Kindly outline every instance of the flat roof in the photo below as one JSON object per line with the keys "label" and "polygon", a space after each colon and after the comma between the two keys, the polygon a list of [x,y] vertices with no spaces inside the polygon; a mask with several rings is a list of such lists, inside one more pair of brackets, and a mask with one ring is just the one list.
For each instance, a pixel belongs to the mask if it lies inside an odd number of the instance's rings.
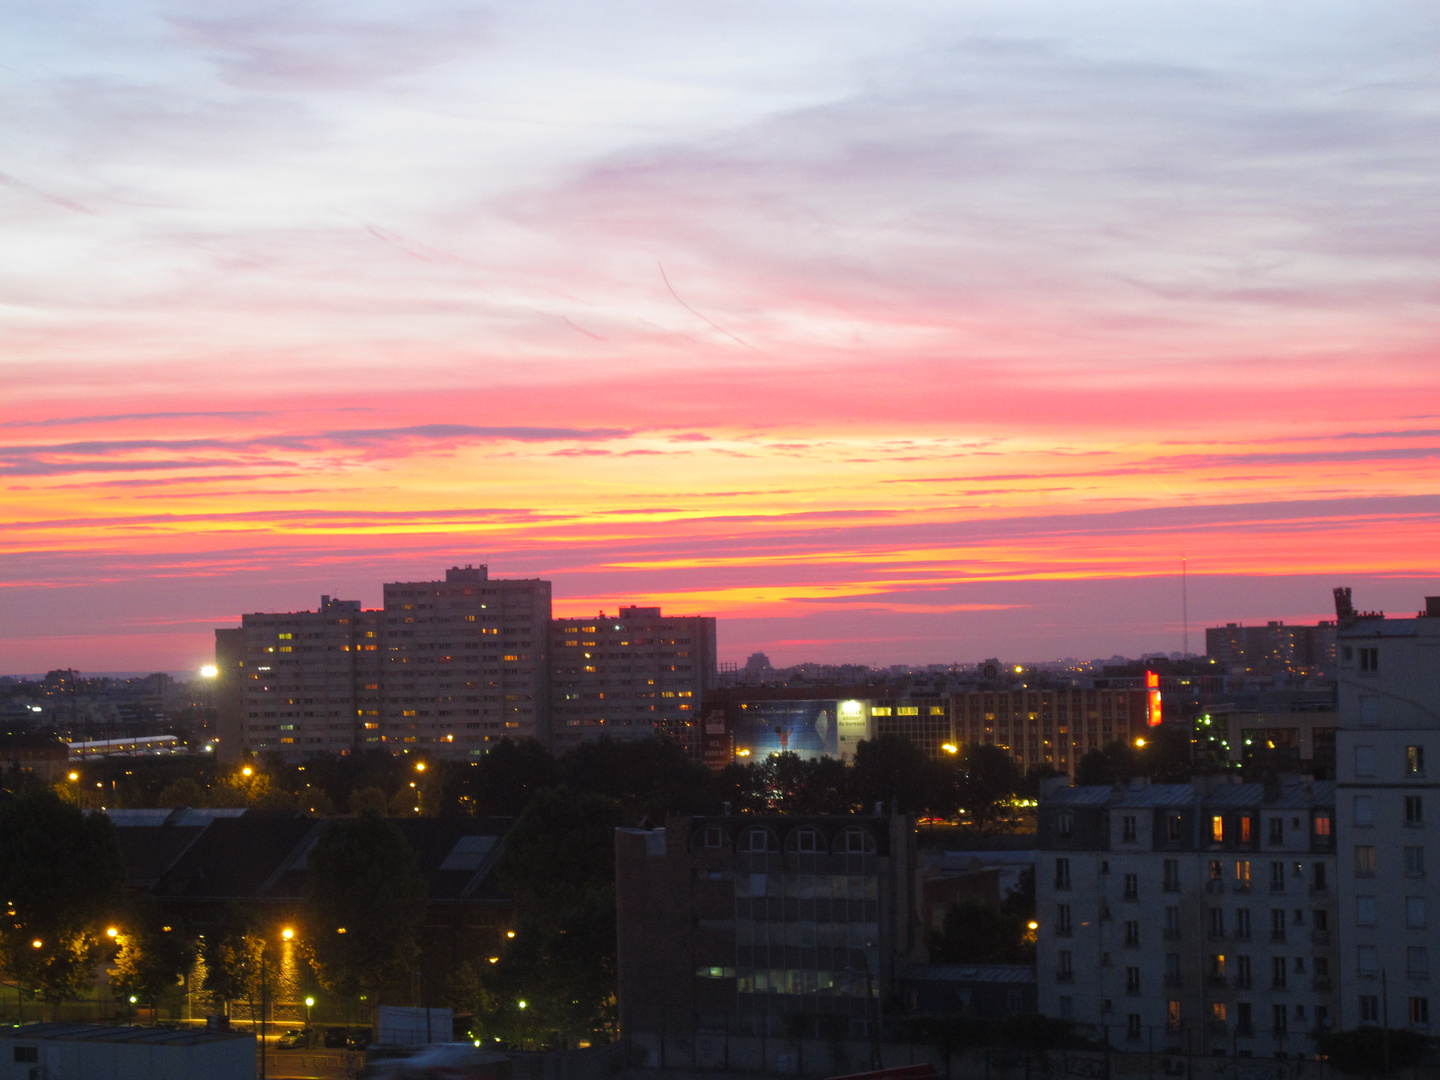
{"label": "flat roof", "polygon": [[201,1045],[240,1039],[253,1040],[255,1035],[246,1031],[223,1031],[206,1028],[179,1029],[158,1027],[87,1025],[55,1023],[33,1023],[14,1027],[0,1027],[0,1037],[22,1041],[55,1041],[125,1043],[184,1046]]}

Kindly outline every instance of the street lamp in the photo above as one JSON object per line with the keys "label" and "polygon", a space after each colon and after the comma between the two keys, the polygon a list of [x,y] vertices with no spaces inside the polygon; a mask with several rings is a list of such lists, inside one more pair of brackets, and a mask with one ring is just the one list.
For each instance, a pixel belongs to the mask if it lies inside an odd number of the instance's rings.
{"label": "street lamp", "polygon": [[311,1021],[311,1011],[316,1001],[313,996],[307,996],[304,1000],[306,1011],[306,1040],[308,1045],[310,1041]]}

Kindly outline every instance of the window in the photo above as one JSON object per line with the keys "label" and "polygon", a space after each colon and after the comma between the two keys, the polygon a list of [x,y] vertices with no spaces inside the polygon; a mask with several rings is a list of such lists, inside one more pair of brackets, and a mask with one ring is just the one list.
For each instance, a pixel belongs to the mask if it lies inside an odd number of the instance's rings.
{"label": "window", "polygon": [[1057,975],[1063,980],[1068,980],[1073,978],[1073,955],[1071,950],[1060,950],[1058,953],[1058,964]]}
{"label": "window", "polygon": [[1286,1033],[1288,1029],[1287,1007],[1283,1004],[1276,1004],[1272,1006],[1272,1033],[1276,1035],[1282,1035]]}
{"label": "window", "polygon": [[1410,776],[1421,776],[1425,774],[1424,745],[1413,745],[1406,748],[1406,774]]}
{"label": "window", "polygon": [[708,826],[704,832],[704,848],[717,849],[724,846],[724,830],[717,826]]}
{"label": "window", "polygon": [[1404,855],[1405,875],[1412,877],[1423,877],[1425,873],[1424,866],[1424,848],[1420,846],[1405,846]]}
{"label": "window", "polygon": [[1362,895],[1356,897],[1356,925],[1364,927],[1372,927],[1376,925],[1376,904],[1374,895]]}
{"label": "window", "polygon": [[1271,909],[1271,941],[1284,941],[1286,932],[1286,913],[1284,909]]}
{"label": "window", "polygon": [[1313,889],[1317,892],[1322,892],[1327,891],[1328,887],[1326,862],[1318,861],[1314,864],[1313,883]]}
{"label": "window", "polygon": [[1131,900],[1138,899],[1138,874],[1130,873],[1124,875],[1124,899]]}
{"label": "window", "polygon": [[1166,958],[1166,968],[1165,981],[1167,986],[1178,986],[1182,985],[1181,962],[1180,953],[1167,953]]}
{"label": "window", "polygon": [[735,977],[736,971],[734,967],[712,966],[702,966],[697,967],[695,974],[697,978],[711,978],[715,979]]}
{"label": "window", "polygon": [[1140,1014],[1130,1013],[1127,1016],[1127,1023],[1126,1036],[1128,1041],[1139,1041],[1142,1037],[1142,1031],[1141,1018]]}
{"label": "window", "polygon": [[1283,818],[1277,817],[1271,817],[1269,820],[1269,842],[1272,844],[1283,844],[1284,840],[1284,823]]}
{"label": "window", "polygon": [[1312,924],[1316,933],[1328,933],[1328,912],[1323,907],[1312,911]]}
{"label": "window", "polygon": [[1124,815],[1121,820],[1122,826],[1122,842],[1133,843],[1137,841],[1137,818],[1133,815]]}
{"label": "window", "polygon": [[1249,815],[1244,815],[1239,820],[1239,841],[1243,844],[1249,844],[1251,841],[1251,819]]}
{"label": "window", "polygon": [[1412,1026],[1428,1026],[1428,997],[1410,997],[1409,1002],[1409,1021]]}
{"label": "window", "polygon": [[1380,721],[1380,702],[1378,697],[1373,695],[1362,695],[1359,699],[1359,715],[1361,726],[1377,726]]}
{"label": "window", "polygon": [[797,852],[808,853],[816,853],[821,851],[820,835],[815,829],[807,828],[800,828],[794,835],[794,847]]}
{"label": "window", "polygon": [[1176,892],[1180,891],[1179,861],[1174,859],[1164,859],[1163,864],[1163,889],[1168,892]]}
{"label": "window", "polygon": [[1166,938],[1173,939],[1180,937],[1180,922],[1178,906],[1167,906],[1164,910],[1164,933]]}
{"label": "window", "polygon": [[1406,949],[1407,969],[1407,975],[1428,975],[1428,949],[1424,946],[1411,946]]}
{"label": "window", "polygon": [[1375,776],[1374,746],[1356,746],[1354,751],[1355,761],[1355,776],[1368,778]]}
{"label": "window", "polygon": [[1315,838],[1323,840],[1328,840],[1332,834],[1332,820],[1330,814],[1317,814],[1313,820],[1313,833]]}
{"label": "window", "polygon": [[1139,921],[1127,920],[1124,924],[1124,942],[1127,947],[1139,947]]}
{"label": "window", "polygon": [[1169,814],[1166,818],[1166,839],[1170,842],[1179,842],[1182,837],[1182,820],[1180,814]]}
{"label": "window", "polygon": [[1054,881],[1056,890],[1068,890],[1071,886],[1070,860],[1066,858],[1056,858],[1055,863],[1055,874]]}
{"label": "window", "polygon": [[13,1059],[15,1063],[38,1063],[39,1059],[38,1050],[39,1046],[26,1046],[16,1045],[13,1050]]}
{"label": "window", "polygon": [[1373,797],[1368,795],[1355,795],[1354,800],[1354,824],[1358,827],[1369,827],[1374,825],[1374,810]]}
{"label": "window", "polygon": [[1426,924],[1426,902],[1424,896],[1407,896],[1406,901],[1406,924],[1408,928],[1424,928]]}
{"label": "window", "polygon": [[1067,904],[1058,904],[1057,911],[1056,930],[1057,934],[1068,935],[1072,933],[1071,905]]}
{"label": "window", "polygon": [[1137,966],[1128,966],[1126,969],[1126,994],[1139,995],[1141,986],[1140,979],[1140,968]]}
{"label": "window", "polygon": [[1356,845],[1354,850],[1355,854],[1355,872],[1358,877],[1372,877],[1375,872],[1375,847],[1371,845]]}
{"label": "window", "polygon": [[1211,840],[1215,843],[1222,843],[1225,838],[1224,818],[1220,815],[1213,815],[1211,821]]}
{"label": "window", "polygon": [[1423,825],[1423,802],[1421,796],[1406,796],[1404,800],[1405,822],[1407,826],[1417,827]]}
{"label": "window", "polygon": [[1372,976],[1378,974],[1377,949],[1373,946],[1360,944],[1357,948],[1357,971],[1362,975]]}
{"label": "window", "polygon": [[1235,890],[1240,891],[1248,891],[1250,887],[1250,881],[1251,869],[1249,860],[1237,860],[1235,864]]}
{"label": "window", "polygon": [[1360,672],[1365,673],[1377,673],[1379,668],[1378,649],[1371,647],[1358,648]]}
{"label": "window", "polygon": [[[1223,863],[1219,860],[1210,860],[1208,864],[1208,872],[1209,880],[1213,882],[1221,883],[1223,879]],[[1216,889],[1221,887],[1217,884]]]}
{"label": "window", "polygon": [[1252,1029],[1252,1005],[1247,1002],[1236,1002],[1236,1024],[1238,1032],[1242,1034],[1249,1034]]}
{"label": "window", "polygon": [[1240,939],[1249,939],[1251,935],[1251,925],[1250,910],[1247,908],[1236,909],[1235,915],[1236,917],[1236,937]]}
{"label": "window", "polygon": [[1209,909],[1209,933],[1212,938],[1224,938],[1225,921],[1224,917],[1225,913],[1223,908],[1213,907]]}
{"label": "window", "polygon": [[1166,1014],[1167,1022],[1167,1029],[1172,1032],[1179,1032],[1182,1028],[1182,1017],[1181,1002],[1177,1000],[1169,1000],[1167,1003],[1167,1010]]}
{"label": "window", "polygon": [[1060,811],[1056,817],[1057,838],[1068,840],[1072,838],[1073,830],[1073,814],[1069,811]]}
{"label": "window", "polygon": [[1285,865],[1283,861],[1270,861],[1270,892],[1285,892]]}
{"label": "window", "polygon": [[765,852],[779,849],[772,833],[765,829],[755,828],[746,832],[742,846],[742,850],[753,852]]}
{"label": "window", "polygon": [[875,850],[874,839],[868,831],[858,828],[848,828],[841,836],[840,852],[848,854],[873,854]]}
{"label": "window", "polygon": [[1360,1010],[1360,1019],[1362,1023],[1373,1024],[1380,1022],[1379,999],[1377,995],[1361,995],[1359,999]]}
{"label": "window", "polygon": [[1286,986],[1287,974],[1286,961],[1284,957],[1271,957],[1272,973],[1271,984],[1273,988],[1281,989]]}
{"label": "window", "polygon": [[1212,982],[1217,983],[1223,983],[1226,973],[1226,957],[1222,954],[1213,954],[1210,958],[1209,976]]}
{"label": "window", "polygon": [[1247,955],[1235,956],[1236,987],[1247,988],[1251,985],[1251,958]]}

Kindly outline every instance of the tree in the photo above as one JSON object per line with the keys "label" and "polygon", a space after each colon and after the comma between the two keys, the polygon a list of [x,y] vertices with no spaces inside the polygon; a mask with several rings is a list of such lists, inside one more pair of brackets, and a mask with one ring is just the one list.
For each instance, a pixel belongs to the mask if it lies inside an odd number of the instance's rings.
{"label": "tree", "polygon": [[377,787],[356,788],[351,792],[348,802],[350,813],[357,815],[368,813],[379,816],[384,816],[387,811],[387,800],[383,790]]}
{"label": "tree", "polygon": [[583,1038],[595,1039],[613,1026],[615,942],[614,829],[632,820],[618,801],[594,794],[559,788],[539,792],[510,832],[497,869],[500,882],[513,899],[517,915],[516,936],[506,941],[495,964],[483,964],[473,983],[475,1009],[483,1034],[521,1045],[568,1044]]}
{"label": "tree", "polygon": [[948,813],[947,796],[941,789],[937,767],[919,746],[903,735],[887,733],[857,744],[852,775],[856,798],[864,809],[877,802],[888,808],[894,799],[903,813],[919,814],[939,808]]}
{"label": "tree", "polygon": [[1026,926],[1018,915],[1003,910],[999,905],[981,898],[968,897],[950,906],[944,918],[940,932],[932,935],[928,944],[932,962],[977,964],[1000,963],[1025,963],[1033,960],[1033,945],[1026,943]]}
{"label": "tree", "polygon": [[967,745],[957,761],[958,769],[955,792],[965,820],[982,834],[1013,825],[1013,800],[1025,780],[1010,754],[998,746],[971,743]]}
{"label": "tree", "polygon": [[408,979],[419,952],[418,936],[425,912],[425,888],[415,855],[394,823],[368,812],[356,818],[333,819],[324,827],[309,855],[305,899],[312,963],[323,984],[334,992],[349,996],[365,994],[375,1003],[388,982]]}
{"label": "tree", "polygon": [[203,939],[202,952],[205,965],[203,988],[221,1012],[228,1017],[230,1002],[245,999],[251,1003],[251,1016],[255,1015],[253,1004],[260,991],[262,955],[266,944],[261,936],[252,933],[247,920],[239,909],[231,908],[224,912],[216,928]]}
{"label": "tree", "polygon": [[811,814],[841,814],[851,812],[854,807],[853,786],[851,772],[844,762],[834,758],[824,757],[806,761],[793,752],[785,752],[771,759],[771,787],[777,808],[788,813]]}
{"label": "tree", "polygon": [[164,994],[181,983],[194,963],[197,952],[195,941],[181,927],[168,925],[152,901],[142,899],[131,904],[123,920],[118,940],[121,946],[111,976],[111,985],[116,994],[153,1006],[158,1021],[159,1005]]}
{"label": "tree", "polygon": [[550,752],[537,740],[527,739],[516,742],[504,738],[491,748],[468,773],[465,782],[468,788],[466,795],[478,816],[519,816],[537,792],[556,784],[559,779],[559,767]]}
{"label": "tree", "polygon": [[1142,774],[1137,749],[1124,742],[1114,741],[1097,750],[1091,751],[1082,756],[1076,766],[1075,781],[1078,786],[1111,786],[1128,783],[1130,779]]}
{"label": "tree", "polygon": [[0,923],[0,957],[5,971],[15,983],[53,1006],[80,995],[89,986],[101,950],[95,927],[120,907],[125,871],[112,822],[102,814],[87,815],[46,789],[19,798],[0,801],[0,896],[9,901],[8,917]]}
{"label": "tree", "polygon": [[183,776],[173,781],[160,792],[156,800],[156,805],[163,808],[202,807],[206,805],[207,792],[193,777]]}
{"label": "tree", "polygon": [[560,760],[561,775],[566,785],[574,790],[593,792],[616,800],[637,820],[645,816],[658,823],[671,813],[699,813],[712,809],[712,773],[693,758],[673,739],[652,737],[638,740],[619,740],[605,736],[577,747]]}

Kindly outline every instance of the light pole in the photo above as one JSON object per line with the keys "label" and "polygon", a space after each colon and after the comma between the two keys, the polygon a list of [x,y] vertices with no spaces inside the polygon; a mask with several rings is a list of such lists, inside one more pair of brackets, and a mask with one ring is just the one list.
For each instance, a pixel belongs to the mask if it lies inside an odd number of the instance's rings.
{"label": "light pole", "polygon": [[306,1008],[306,1015],[305,1034],[307,1047],[312,1046],[313,1038],[311,1020],[311,1011],[315,1003],[314,996],[307,996],[304,1000],[304,1004]]}

